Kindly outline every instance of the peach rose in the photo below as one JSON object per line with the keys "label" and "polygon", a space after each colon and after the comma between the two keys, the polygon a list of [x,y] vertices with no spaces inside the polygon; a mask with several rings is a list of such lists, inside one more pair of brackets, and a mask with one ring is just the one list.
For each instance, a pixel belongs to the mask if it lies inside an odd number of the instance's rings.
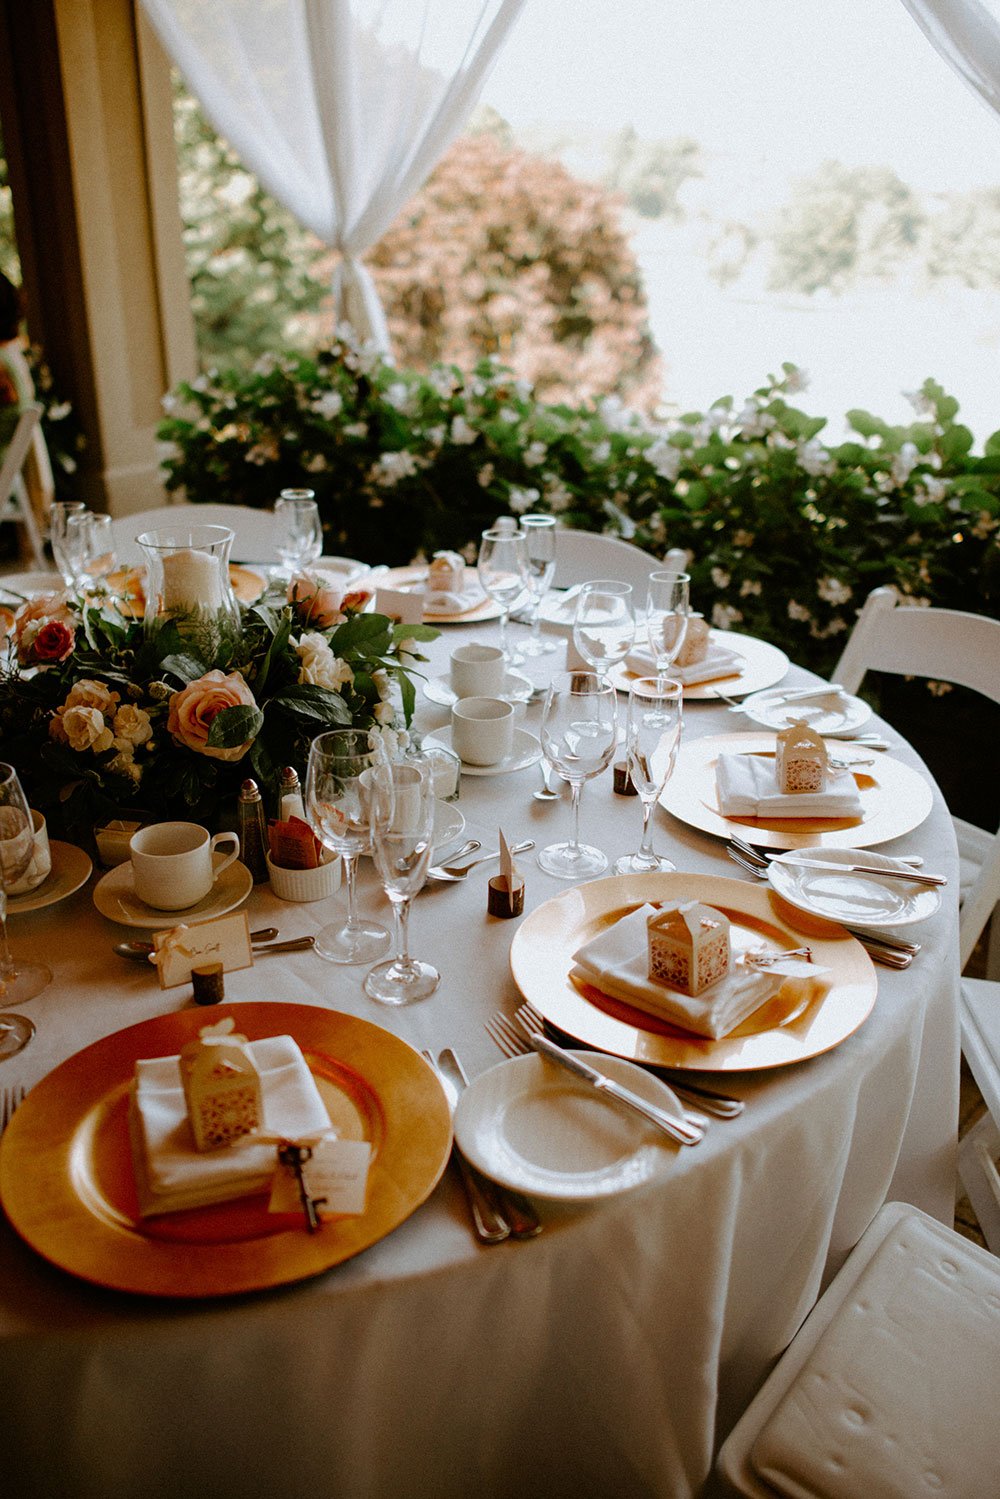
{"label": "peach rose", "polygon": [[192,751],[227,761],[237,761],[249,750],[252,740],[231,748],[208,746],[207,741],[212,722],[217,714],[224,709],[239,706],[256,707],[255,699],[240,672],[226,674],[215,668],[170,698],[167,728],[174,739]]}
{"label": "peach rose", "polygon": [[343,590],[340,584],[326,576],[302,573],[292,579],[287,590],[287,601],[294,605],[302,623],[311,625],[317,629],[325,629],[342,622],[344,617],[342,610]]}

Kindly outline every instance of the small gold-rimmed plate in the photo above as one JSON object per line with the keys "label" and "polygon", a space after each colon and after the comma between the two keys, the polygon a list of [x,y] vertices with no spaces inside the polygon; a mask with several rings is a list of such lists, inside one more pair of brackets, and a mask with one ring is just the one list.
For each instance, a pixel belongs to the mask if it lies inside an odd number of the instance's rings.
{"label": "small gold-rimmed plate", "polygon": [[249,1040],[287,1033],[297,1040],[340,1137],[368,1140],[373,1149],[364,1214],[327,1219],[316,1233],[307,1232],[301,1215],[269,1214],[267,1194],[145,1219],[139,1216],[127,1122],[129,1091],[138,1059],[176,1054],[207,1023],[205,1010],[181,1010],[117,1031],[70,1057],[33,1088],[0,1138],[0,1200],[17,1232],[46,1260],[87,1281],[127,1292],[181,1298],[223,1296],[283,1284],[314,1275],[355,1255],[392,1231],[429,1196],[445,1168],[452,1143],[448,1104],[433,1069],[406,1043],[373,1023],[318,1006],[256,1002],[213,1007],[211,1022],[231,1016]]}
{"label": "small gold-rimmed plate", "polygon": [[[716,788],[716,767],[720,754],[774,755],[775,733],[760,731],[703,737],[681,745],[673,775],[660,798],[660,804],[682,822],[718,837],[745,836],[757,846],[787,850],[813,846],[866,848],[896,838],[922,824],[933,806],[933,789],[919,773],[885,753],[853,773],[861,796],[860,816],[837,819],[814,817],[789,818],[725,816],[720,812]],[[864,751],[837,744],[835,752],[846,758],[868,758]]]}
{"label": "small gold-rimmed plate", "polygon": [[525,917],[513,939],[510,957],[512,975],[521,993],[552,1025],[585,1046],[641,1063],[695,1070],[744,1071],[791,1064],[819,1054],[839,1044],[863,1023],[875,1003],[878,979],[862,946],[837,925],[808,918],[808,942],[816,965],[830,970],[804,994],[800,982],[782,987],[731,1034],[718,1040],[698,1036],[618,1001],[569,977],[576,949],[646,902],[675,905],[693,899],[721,910],[730,921],[733,947],[737,954],[753,947],[778,952],[803,946],[802,931],[795,927],[796,912],[782,904],[771,888],[722,877],[677,873],[653,873],[600,879],[561,892]]}

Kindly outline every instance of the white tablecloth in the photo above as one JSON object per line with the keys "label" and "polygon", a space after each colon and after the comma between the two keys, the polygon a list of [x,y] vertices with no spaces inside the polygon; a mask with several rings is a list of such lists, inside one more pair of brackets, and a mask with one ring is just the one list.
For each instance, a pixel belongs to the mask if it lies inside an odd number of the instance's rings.
{"label": "white tablecloth", "polygon": [[[473,1242],[462,1196],[449,1171],[430,1200],[385,1241],[310,1283],[230,1301],[172,1305],[91,1288],[41,1262],[5,1224],[0,1229],[0,1466],[13,1495],[125,1496],[321,1496],[325,1499],[486,1499],[499,1495],[680,1499],[703,1491],[715,1449],[816,1297],[887,1197],[910,1202],[951,1221],[958,1081],[956,861],[951,825],[938,795],[929,821],[883,851],[920,854],[951,877],[941,912],[918,929],[925,947],[908,973],[879,968],[879,999],[869,1020],[832,1052],[796,1066],[724,1080],[748,1102],[740,1121],[715,1121],[699,1148],[682,1151],[665,1179],[596,1208],[541,1208],[546,1230],[538,1240],[484,1248]],[[307,952],[226,976],[226,1000],[273,999],[332,1006],[383,1024],[419,1049],[455,1045],[472,1075],[500,1059],[482,1024],[496,1007],[512,1012],[519,999],[506,962],[515,924],[486,916],[487,865],[464,884],[430,889],[414,903],[410,950],[433,958],[444,976],[434,997],[402,1012],[376,1008],[361,992],[362,970],[329,966]],[[55,981],[29,1008],[39,1032],[26,1053],[0,1067],[0,1084],[32,1084],[68,1055],[112,1030],[178,1007],[188,990],[160,992],[152,971],[113,957],[110,943],[129,934],[94,911],[88,887],[61,905],[12,920],[16,949],[52,961]],[[570,802],[534,802],[535,767],[507,777],[463,777],[460,803],[470,833],[494,848],[497,829],[544,844],[570,831]],[[638,846],[640,804],[613,795],[610,773],[583,788],[583,832],[614,857]],[[656,843],[682,870],[739,876],[718,842],[656,810]],[[333,902],[287,906],[258,886],[248,902],[253,925],[274,922],[285,937],[314,930],[331,918]],[[748,727],[721,707],[693,702],[686,711],[685,737]],[[443,631],[429,671],[443,673],[451,648],[467,639],[494,640],[495,624]],[[525,856],[526,911],[565,888]],[[367,872],[359,889],[365,905],[389,913]],[[524,668],[541,682],[563,660],[560,652]],[[424,702],[418,719],[425,728],[446,722],[447,713]],[[539,705],[530,705],[522,722],[537,729]],[[920,767],[909,748],[894,740],[896,754]]]}

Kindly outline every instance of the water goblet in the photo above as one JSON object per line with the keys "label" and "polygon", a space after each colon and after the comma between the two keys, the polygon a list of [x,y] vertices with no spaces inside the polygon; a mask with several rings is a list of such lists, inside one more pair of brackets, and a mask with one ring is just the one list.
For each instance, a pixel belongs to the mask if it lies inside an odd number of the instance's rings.
{"label": "water goblet", "polygon": [[646,623],[651,652],[658,674],[666,674],[683,647],[690,617],[690,576],[686,572],[660,568],[650,573],[648,582]]}
{"label": "water goblet", "polygon": [[655,853],[652,846],[651,817],[653,807],[673,772],[681,737],[683,708],[683,688],[680,683],[662,675],[634,680],[629,689],[625,744],[630,778],[642,804],[643,818],[640,846],[636,853],[619,858],[614,865],[615,873],[626,874],[673,870],[675,866],[667,859]]}
{"label": "water goblet", "polygon": [[374,772],[383,771],[389,761],[380,735],[370,730],[343,728],[319,734],[310,745],[304,798],[308,822],[325,847],[342,856],[348,907],[347,923],[331,923],[316,934],[315,951],[329,962],[348,964],[368,963],[382,955],[391,937],[385,926],[357,915],[355,885],[357,859],[370,847],[370,804]]}
{"label": "water goblet", "polygon": [[512,609],[528,585],[526,539],[524,531],[495,527],[482,532],[477,565],[478,577],[484,592],[501,606],[499,645],[510,665],[524,658],[509,651],[507,641],[508,620]]}
{"label": "water goblet", "polygon": [[635,631],[632,591],[631,585],[615,580],[594,580],[584,585],[578,596],[573,629],[573,643],[580,656],[599,674],[603,674],[623,660],[632,647]]}
{"label": "water goblet", "polygon": [[613,760],[617,743],[617,703],[614,685],[594,672],[558,673],[547,690],[541,721],[542,752],[553,769],[570,784],[573,810],[573,833],[570,840],[542,848],[537,859],[540,868],[559,878],[578,880],[601,874],[607,867],[608,859],[600,848],[579,843],[579,808],[583,783],[605,771]]}
{"label": "water goblet", "polygon": [[94,514],[85,508],[67,514],[61,525],[61,538],[59,544],[60,568],[69,586],[78,589],[85,587],[89,581],[88,569],[93,552],[92,529]]}
{"label": "water goblet", "polygon": [[548,515],[526,515],[521,518],[521,526],[526,536],[527,574],[531,599],[530,610],[530,635],[521,645],[521,652],[526,657],[535,657],[555,651],[555,642],[542,636],[540,630],[540,609],[542,600],[550,587],[555,570],[556,518]]}
{"label": "water goblet", "polygon": [[384,890],[392,906],[395,929],[394,957],[369,970],[363,986],[367,996],[384,1005],[402,1006],[427,997],[439,986],[440,973],[430,964],[411,957],[408,950],[408,923],[411,900],[424,884],[432,850],[435,812],[434,767],[428,758],[414,751],[403,760],[377,769],[373,776],[377,788],[369,804],[373,861]]}
{"label": "water goblet", "polygon": [[284,568],[292,575],[321,556],[323,542],[321,519],[314,491],[307,489],[284,489],[274,507],[276,534],[275,550]]}
{"label": "water goblet", "polygon": [[85,587],[94,588],[116,570],[117,558],[112,517],[104,513],[88,513],[86,531],[83,545],[84,556],[79,583]]}
{"label": "water goblet", "polygon": [[67,587],[73,586],[77,580],[72,561],[65,548],[65,541],[68,518],[72,515],[81,515],[87,510],[83,502],[53,502],[49,512],[49,538],[54,562]]}
{"label": "water goblet", "polygon": [[[13,766],[3,763],[0,767],[0,1003],[23,1004],[38,995],[51,981],[52,971],[46,964],[13,959],[8,943],[6,925],[8,889],[19,881],[30,865],[34,854],[34,835],[32,819],[25,794]],[[33,1023],[24,1016],[4,1012],[0,1017],[0,1059],[16,1054],[26,1046],[34,1033]]]}

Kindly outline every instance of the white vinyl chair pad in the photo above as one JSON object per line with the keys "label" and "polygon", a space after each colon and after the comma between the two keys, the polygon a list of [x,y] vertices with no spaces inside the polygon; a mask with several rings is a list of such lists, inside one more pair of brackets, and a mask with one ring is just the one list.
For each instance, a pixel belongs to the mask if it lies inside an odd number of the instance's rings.
{"label": "white vinyl chair pad", "polygon": [[1000,1379],[1000,1261],[907,1204],[889,1204],[883,1208],[722,1448],[718,1467],[736,1493],[762,1499],[914,1499],[922,1494],[942,1499],[979,1499],[996,1492],[1000,1461],[1000,1430],[995,1405]]}

